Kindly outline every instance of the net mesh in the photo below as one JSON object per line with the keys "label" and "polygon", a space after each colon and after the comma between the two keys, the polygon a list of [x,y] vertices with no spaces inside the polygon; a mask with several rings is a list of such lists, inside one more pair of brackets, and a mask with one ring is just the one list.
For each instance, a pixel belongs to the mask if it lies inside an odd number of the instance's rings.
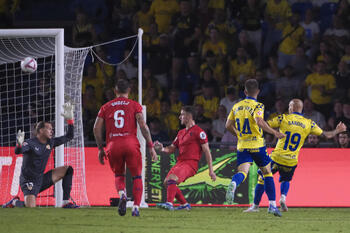
{"label": "net mesh", "polygon": [[[34,126],[38,121],[48,121],[55,125],[55,112],[63,110],[55,108],[55,37],[5,37],[3,33],[0,37],[0,152],[0,203],[4,203],[14,196],[19,196],[23,201],[23,195],[19,187],[19,178],[23,157],[14,155],[14,148],[16,141],[16,133],[20,129],[26,133],[25,138],[27,139],[33,136]],[[131,57],[137,44],[137,35],[135,35],[90,47],[77,49],[65,47],[64,64],[64,84],[65,102],[69,101],[74,104],[75,122],[74,139],[67,143],[64,150],[64,165],[71,165],[74,169],[73,182],[71,196],[78,205],[89,206],[86,187],[84,143],[82,112],[82,78],[84,63],[91,64],[94,60],[114,67],[123,63]],[[54,187],[39,194],[37,200],[37,205],[44,206],[55,206]],[[26,57],[34,57],[37,61],[37,71],[31,74],[23,72],[19,62]],[[106,58],[100,57],[93,49],[97,46],[111,52]],[[53,150],[46,167],[46,171],[53,169],[55,165],[55,155]],[[122,53],[129,43],[130,52],[126,56]],[[90,59],[85,59],[90,51],[91,53]],[[144,149],[144,140],[141,140]]]}
{"label": "net mesh", "polygon": [[[0,182],[0,203],[4,203],[13,196],[17,195],[22,196],[19,186],[19,178],[22,161],[22,157],[14,155],[14,148],[16,141],[16,134],[19,129],[24,130],[26,134],[25,139],[33,136],[34,125],[39,121],[49,121],[55,124],[55,37],[9,38],[0,37],[0,91],[1,95],[0,108],[0,148],[0,173],[1,177]],[[65,48],[65,99],[71,101],[75,106],[75,120],[74,139],[65,145],[65,165],[71,165],[74,169],[74,177],[71,195],[74,200],[80,205],[89,206],[86,190],[83,131],[81,115],[81,85],[82,73],[85,59],[89,49],[75,49]],[[20,60],[28,56],[36,58],[38,65],[37,70],[34,74],[24,73],[20,67]],[[43,206],[54,205],[54,186],[38,195],[37,204]],[[53,151],[50,157],[46,169],[47,170],[54,168],[55,155]]]}

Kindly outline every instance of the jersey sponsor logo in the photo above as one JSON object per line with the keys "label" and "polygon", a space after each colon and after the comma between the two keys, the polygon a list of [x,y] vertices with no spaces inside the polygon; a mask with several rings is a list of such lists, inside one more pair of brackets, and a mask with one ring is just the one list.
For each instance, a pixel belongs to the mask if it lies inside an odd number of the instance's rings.
{"label": "jersey sponsor logo", "polygon": [[24,184],[26,185],[28,190],[31,191],[32,190],[34,185],[33,182],[29,182]]}
{"label": "jersey sponsor logo", "polygon": [[199,135],[202,140],[206,139],[206,137],[207,137],[205,132],[201,131],[203,132],[200,132],[200,135]]}
{"label": "jersey sponsor logo", "polygon": [[34,150],[39,151],[39,148],[37,147],[34,148],[36,149]]}
{"label": "jersey sponsor logo", "polygon": [[123,136],[127,136],[130,134],[128,133],[110,133],[109,136],[109,138]]}

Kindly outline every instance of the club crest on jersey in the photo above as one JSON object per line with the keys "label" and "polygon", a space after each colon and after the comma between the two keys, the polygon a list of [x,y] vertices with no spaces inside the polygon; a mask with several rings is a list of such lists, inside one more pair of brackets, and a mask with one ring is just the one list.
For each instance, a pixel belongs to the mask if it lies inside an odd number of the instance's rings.
{"label": "club crest on jersey", "polygon": [[51,149],[50,145],[46,145],[46,149],[50,150]]}
{"label": "club crest on jersey", "polygon": [[207,138],[205,137],[207,137],[205,132],[201,132],[200,134],[200,138],[203,140]]}
{"label": "club crest on jersey", "polygon": [[257,113],[258,116],[262,116],[262,111],[260,109]]}
{"label": "club crest on jersey", "polygon": [[22,146],[27,146],[29,144],[27,142],[23,142]]}
{"label": "club crest on jersey", "polygon": [[34,185],[33,182],[28,182],[29,183],[26,183],[27,188],[30,192],[32,190]]}

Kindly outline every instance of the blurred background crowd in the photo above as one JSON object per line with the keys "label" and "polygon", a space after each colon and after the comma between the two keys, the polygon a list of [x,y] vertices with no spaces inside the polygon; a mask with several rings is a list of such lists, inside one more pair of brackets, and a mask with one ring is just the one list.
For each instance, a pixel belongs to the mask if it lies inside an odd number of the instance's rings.
{"label": "blurred background crowd", "polygon": [[[288,103],[293,98],[301,98],[304,102],[304,116],[313,120],[323,129],[332,130],[341,120],[350,128],[350,30],[350,9],[348,0],[170,0],[106,0],[102,1],[82,0],[51,2],[40,0],[23,1],[0,0],[0,28],[45,27],[65,27],[65,44],[74,47],[83,47],[137,34],[138,27],[143,29],[143,104],[147,106],[147,118],[153,139],[165,142],[172,141],[180,127],[178,117],[182,105],[194,105],[196,110],[196,123],[207,132],[212,145],[234,147],[236,138],[225,130],[226,118],[234,104],[244,98],[243,87],[245,80],[252,78],[259,80],[260,90],[258,101],[265,104],[265,119],[269,119],[280,114],[288,112]],[[124,62],[115,66],[88,57],[85,64],[83,82],[84,133],[87,145],[93,141],[92,127],[99,109],[104,103],[114,98],[113,86],[116,81],[121,78],[130,80],[131,86],[130,98],[138,101],[137,60],[137,53],[132,51],[135,40],[127,40],[94,49],[96,54],[108,63]],[[310,135],[305,145],[309,147],[350,147],[348,131],[338,135],[336,139],[327,141],[319,137]],[[277,140],[271,135],[265,134],[266,143],[272,147]]]}

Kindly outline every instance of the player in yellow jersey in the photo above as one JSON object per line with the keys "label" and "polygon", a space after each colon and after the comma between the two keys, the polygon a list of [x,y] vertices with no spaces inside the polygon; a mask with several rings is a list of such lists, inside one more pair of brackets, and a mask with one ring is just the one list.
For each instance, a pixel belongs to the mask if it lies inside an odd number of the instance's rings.
{"label": "player in yellow jersey", "polygon": [[270,165],[271,160],[267,153],[264,138],[262,137],[263,131],[274,135],[278,138],[283,138],[285,135],[271,128],[264,120],[264,105],[256,100],[259,91],[258,82],[254,79],[250,79],[245,82],[245,88],[244,92],[247,98],[235,104],[229,114],[226,124],[226,129],[232,133],[237,135],[238,139],[237,148],[237,159],[238,171],[232,178],[232,182],[229,184],[226,195],[226,199],[229,204],[233,203],[236,188],[244,181],[248,173],[250,166],[254,160],[261,170],[265,180],[265,189],[268,196],[270,205],[268,211],[276,216],[281,216],[281,214],[276,206],[275,197],[275,188]]}
{"label": "player in yellow jersey", "polygon": [[[303,108],[303,102],[299,99],[292,99],[289,104],[289,114],[282,114],[268,121],[268,124],[273,128],[279,128],[279,131],[285,134],[286,138],[279,139],[275,148],[271,154],[272,163],[271,164],[273,174],[279,171],[281,186],[280,185],[281,194],[280,203],[282,211],[287,211],[286,198],[293,175],[298,163],[298,158],[299,152],[304,143],[305,140],[309,134],[318,135],[323,135],[328,138],[332,138],[339,133],[346,130],[346,126],[341,121],[337,126],[335,130],[331,131],[324,131],[313,121],[304,117],[301,113]],[[254,204],[244,212],[257,212],[261,198],[264,192],[264,178],[260,176],[255,191]]]}

